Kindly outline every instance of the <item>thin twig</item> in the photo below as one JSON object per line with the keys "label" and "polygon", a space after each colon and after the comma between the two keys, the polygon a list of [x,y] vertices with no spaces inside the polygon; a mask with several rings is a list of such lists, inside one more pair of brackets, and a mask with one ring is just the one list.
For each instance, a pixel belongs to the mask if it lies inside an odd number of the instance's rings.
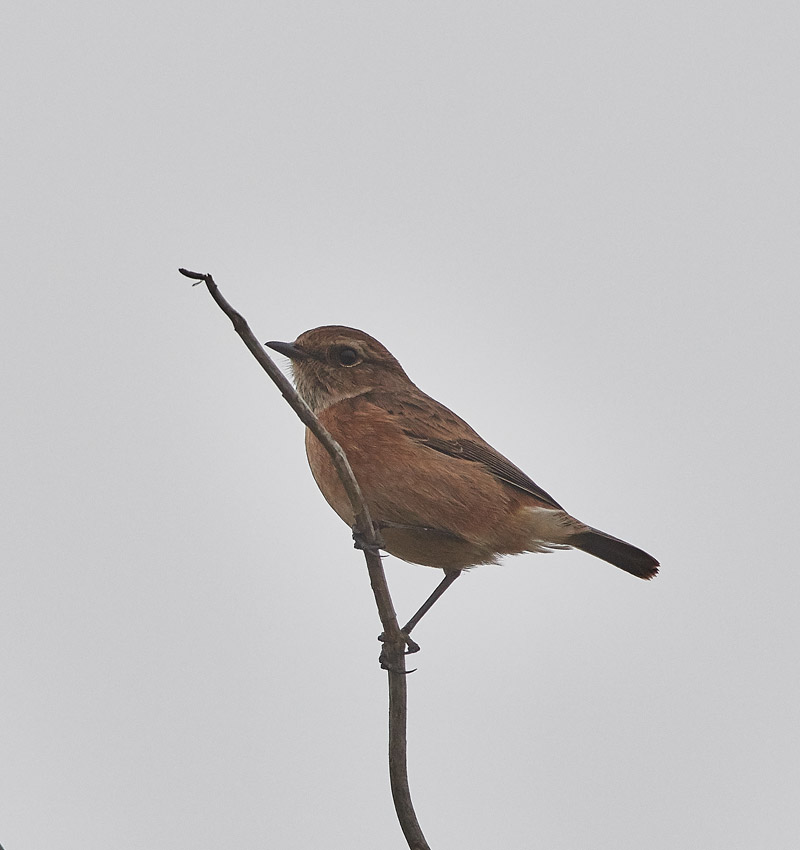
{"label": "thin twig", "polygon": [[398,819],[410,850],[430,850],[417,820],[410,795],[407,771],[407,672],[405,666],[405,640],[399,626],[378,550],[381,541],[360,488],[343,450],[321,423],[253,334],[246,321],[223,297],[211,275],[180,268],[178,272],[198,283],[204,282],[215,301],[232,322],[235,330],[303,423],[310,429],[329,454],[350,501],[355,517],[354,530],[366,547],[364,551],[369,576],[383,630],[381,664],[388,673],[389,699],[389,770],[392,795]]}

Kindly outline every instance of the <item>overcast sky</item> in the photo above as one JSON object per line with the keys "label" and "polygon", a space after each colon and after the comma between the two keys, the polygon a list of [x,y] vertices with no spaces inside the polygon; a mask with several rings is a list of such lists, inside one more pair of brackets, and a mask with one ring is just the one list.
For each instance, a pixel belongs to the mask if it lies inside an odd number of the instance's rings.
{"label": "overcast sky", "polygon": [[[460,579],[415,634],[422,647],[410,680],[409,763],[416,811],[433,850],[739,850],[796,848],[800,831],[798,480],[798,270],[800,266],[800,13],[796,2],[420,2],[44,3],[33,0],[4,10],[0,38],[2,245],[2,590],[0,594],[0,841],[7,850],[184,850],[188,847],[402,849],[386,769],[386,680],[377,663],[379,625],[362,557],[318,492],[305,465],[302,428],[204,290],[176,274],[178,265],[209,272],[262,339],[292,339],[308,328],[336,322],[362,328],[387,344],[419,386],[452,408],[579,518],[652,552],[664,565],[657,581],[645,583],[577,551],[517,557]],[[400,617],[410,615],[441,574],[389,558],[385,567]]]}

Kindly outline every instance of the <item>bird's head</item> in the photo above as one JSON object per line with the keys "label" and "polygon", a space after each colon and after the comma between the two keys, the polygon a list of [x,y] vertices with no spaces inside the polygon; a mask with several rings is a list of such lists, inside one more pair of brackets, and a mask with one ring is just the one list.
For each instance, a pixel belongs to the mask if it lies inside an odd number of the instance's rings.
{"label": "bird's head", "polygon": [[363,331],[343,326],[323,326],[302,333],[293,343],[272,341],[264,344],[289,358],[296,389],[313,411],[318,412],[341,400],[357,396],[374,389],[397,389],[411,385],[410,380],[398,362],[382,344]]}

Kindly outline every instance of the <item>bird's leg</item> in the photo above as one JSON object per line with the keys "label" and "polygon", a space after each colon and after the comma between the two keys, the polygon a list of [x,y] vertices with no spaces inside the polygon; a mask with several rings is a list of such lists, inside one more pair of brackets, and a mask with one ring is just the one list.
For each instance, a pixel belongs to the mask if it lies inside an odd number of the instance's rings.
{"label": "bird's leg", "polygon": [[[428,598],[408,622],[401,630],[407,646],[407,650],[406,654],[412,654],[420,651],[420,646],[410,638],[410,632],[443,594],[447,589],[461,574],[461,570],[445,570],[445,576]],[[384,642],[384,634],[378,636],[379,641]]]}
{"label": "bird's leg", "polygon": [[[401,630],[407,638],[413,629],[449,587],[461,574],[461,570],[444,570],[445,575],[442,580],[418,610]],[[419,650],[418,645],[409,640],[409,652],[414,652]]]}

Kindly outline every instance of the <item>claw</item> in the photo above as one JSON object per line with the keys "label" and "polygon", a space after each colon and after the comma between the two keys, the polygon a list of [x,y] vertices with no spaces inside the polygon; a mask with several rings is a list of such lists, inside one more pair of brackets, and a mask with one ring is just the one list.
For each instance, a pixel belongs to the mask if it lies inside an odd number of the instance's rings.
{"label": "claw", "polygon": [[375,544],[368,543],[364,538],[364,535],[354,527],[352,529],[352,535],[354,542],[354,548],[363,551],[367,551],[375,554],[380,555],[381,546],[383,541],[380,539],[380,535],[375,532],[379,543]]}
{"label": "claw", "polygon": [[388,671],[405,675],[416,672],[417,667],[410,670],[406,670],[400,667],[394,665],[388,660],[388,655],[384,649],[379,656],[379,660],[381,668]]}

